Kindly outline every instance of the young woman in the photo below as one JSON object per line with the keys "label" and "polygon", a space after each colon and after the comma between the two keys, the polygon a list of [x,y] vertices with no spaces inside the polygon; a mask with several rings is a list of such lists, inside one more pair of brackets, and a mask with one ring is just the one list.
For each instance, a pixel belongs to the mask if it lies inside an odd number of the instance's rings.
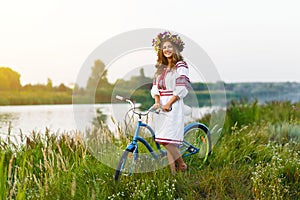
{"label": "young woman", "polygon": [[175,174],[176,171],[175,162],[177,162],[177,169],[181,171],[186,170],[187,166],[184,162],[180,154],[178,147],[183,140],[184,128],[184,113],[183,109],[184,107],[183,98],[187,95],[190,82],[188,76],[188,67],[181,54],[180,53],[184,47],[184,43],[178,35],[173,35],[168,31],[159,34],[153,41],[153,45],[158,55],[156,66],[157,70],[154,77],[153,85],[150,93],[155,100],[154,108],[162,108],[163,113],[158,116],[155,123],[156,125],[156,141],[164,145],[167,150],[169,165],[172,173]]}

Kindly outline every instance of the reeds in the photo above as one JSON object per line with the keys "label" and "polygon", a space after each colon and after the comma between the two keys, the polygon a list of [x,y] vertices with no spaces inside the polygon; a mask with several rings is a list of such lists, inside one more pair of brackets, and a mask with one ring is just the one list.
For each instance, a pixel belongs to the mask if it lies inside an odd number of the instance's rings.
{"label": "reeds", "polygon": [[[42,133],[32,132],[30,136],[26,136],[20,131],[20,144],[14,144],[8,129],[8,137],[0,140],[0,199],[124,199],[128,198],[133,199],[297,199],[300,195],[299,171],[300,167],[300,146],[299,142],[300,130],[300,110],[299,104],[293,104],[289,102],[272,102],[262,105],[256,103],[240,102],[235,102],[228,107],[225,125],[222,130],[221,136],[213,148],[213,152],[204,166],[200,169],[194,162],[189,165],[189,170],[183,173],[179,173],[174,177],[169,171],[168,167],[153,172],[132,174],[129,178],[125,176],[117,183],[113,181],[114,169],[100,159],[119,159],[115,154],[107,154],[109,150],[122,151],[129,140],[130,135],[124,134],[121,129],[117,138],[104,125],[90,130],[85,136],[75,131],[71,133],[54,133],[47,129]],[[93,149],[105,157],[96,157],[88,142],[93,141]],[[203,120],[209,120],[209,116],[205,116]],[[108,149],[111,145],[115,148]]]}

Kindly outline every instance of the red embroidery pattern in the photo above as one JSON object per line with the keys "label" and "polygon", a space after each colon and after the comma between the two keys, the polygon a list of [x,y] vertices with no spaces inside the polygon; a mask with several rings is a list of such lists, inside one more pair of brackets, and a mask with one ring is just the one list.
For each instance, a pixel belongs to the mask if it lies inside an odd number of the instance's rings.
{"label": "red embroidery pattern", "polygon": [[187,64],[183,61],[180,61],[176,63],[176,67],[177,69],[181,67],[188,68]]}
{"label": "red embroidery pattern", "polygon": [[183,142],[181,140],[177,140],[165,138],[155,138],[155,141],[160,143],[167,144],[171,144],[169,143],[176,144],[180,144]]}
{"label": "red embroidery pattern", "polygon": [[173,96],[173,91],[159,91],[160,96]]}
{"label": "red embroidery pattern", "polygon": [[163,72],[158,79],[158,81],[157,86],[158,84],[158,89],[161,89],[166,90],[165,78],[167,73],[166,67],[163,71]]}

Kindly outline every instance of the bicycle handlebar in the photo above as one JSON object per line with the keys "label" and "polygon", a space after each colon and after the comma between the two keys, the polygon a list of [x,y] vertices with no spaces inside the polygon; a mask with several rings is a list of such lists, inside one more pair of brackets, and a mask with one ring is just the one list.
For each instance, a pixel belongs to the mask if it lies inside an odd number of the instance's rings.
{"label": "bicycle handlebar", "polygon": [[116,94],[116,99],[121,100],[119,101],[124,101],[125,98],[121,96],[117,95]]}
{"label": "bicycle handlebar", "polygon": [[143,112],[137,112],[136,109],[135,105],[133,101],[131,99],[127,98],[117,95],[116,94],[116,99],[119,99],[117,100],[128,102],[131,106],[133,110],[133,113],[140,115],[145,116],[149,114],[149,112],[156,112],[154,113],[159,114],[161,110],[161,108],[155,109],[154,110],[154,106],[151,106],[147,111]]}

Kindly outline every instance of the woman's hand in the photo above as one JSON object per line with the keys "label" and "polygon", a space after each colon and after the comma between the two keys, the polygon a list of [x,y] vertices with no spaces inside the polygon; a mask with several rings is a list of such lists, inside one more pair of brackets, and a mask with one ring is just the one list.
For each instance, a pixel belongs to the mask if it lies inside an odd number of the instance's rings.
{"label": "woman's hand", "polygon": [[168,104],[166,104],[161,107],[164,112],[168,112],[172,110],[172,105]]}
{"label": "woman's hand", "polygon": [[160,103],[155,103],[153,106],[154,109],[157,109],[161,107]]}
{"label": "woman's hand", "polygon": [[162,110],[165,112],[168,112],[172,110],[172,106],[174,102],[175,103],[178,99],[179,101],[179,97],[177,96],[173,96],[166,104],[162,106]]}

